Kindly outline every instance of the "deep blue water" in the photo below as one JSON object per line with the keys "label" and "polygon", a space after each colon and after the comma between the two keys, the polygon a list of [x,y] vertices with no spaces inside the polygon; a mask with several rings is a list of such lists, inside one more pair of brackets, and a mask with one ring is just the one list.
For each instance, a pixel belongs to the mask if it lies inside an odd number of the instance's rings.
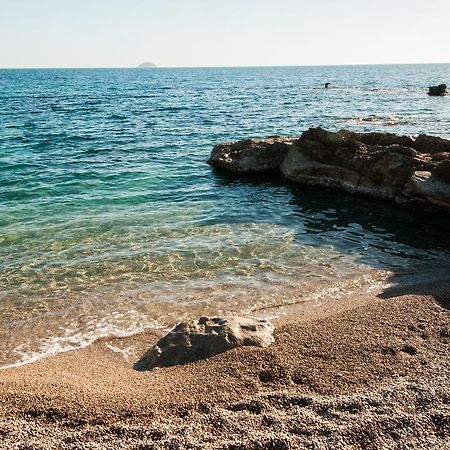
{"label": "deep blue water", "polygon": [[[221,141],[278,134],[297,135],[311,126],[362,131],[380,130],[412,135],[424,133],[450,138],[450,98],[430,98],[425,93],[428,85],[450,82],[450,64],[398,66],[180,69],[0,70],[0,333],[2,337],[0,365],[90,342],[99,335],[130,333],[149,326],[167,325],[185,315],[201,312],[245,311],[293,297],[302,289],[315,292],[323,285],[378,270],[413,271],[427,263],[450,263],[449,218],[409,212],[383,203],[318,189],[288,187],[275,180],[235,180],[217,173],[205,164],[213,145]],[[331,89],[322,89],[325,81],[333,83]]]}

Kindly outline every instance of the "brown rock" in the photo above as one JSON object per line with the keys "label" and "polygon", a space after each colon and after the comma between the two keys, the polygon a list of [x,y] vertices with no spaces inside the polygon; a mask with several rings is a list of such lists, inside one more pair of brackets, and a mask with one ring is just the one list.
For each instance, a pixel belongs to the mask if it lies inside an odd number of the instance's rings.
{"label": "brown rock", "polygon": [[357,192],[381,198],[394,198],[397,192],[410,178],[413,168],[413,164],[411,156],[415,151],[397,144],[385,146],[377,145],[368,145],[356,139],[357,134],[331,133],[321,129],[309,129],[295,142],[281,166],[282,174],[291,181],[338,188],[351,192]]}
{"label": "brown rock", "polygon": [[422,153],[429,154],[435,154],[445,152],[450,152],[450,141],[439,137],[430,136],[421,134],[417,137],[412,146],[414,148],[418,151]]}
{"label": "brown rock", "polygon": [[277,171],[281,163],[285,158],[294,139],[277,136],[273,136],[265,139],[257,140],[250,139],[240,141],[233,143],[226,143],[215,146],[208,161],[209,164],[217,168],[221,168],[237,174],[245,174],[269,172]]}
{"label": "brown rock", "polygon": [[427,203],[443,209],[450,211],[450,184],[445,182],[434,175],[430,172],[422,171],[416,171],[412,176],[405,188],[404,193],[407,197],[414,198],[425,203]]}
{"label": "brown rock", "polygon": [[450,155],[449,155],[447,160],[445,160],[436,167],[435,171],[435,175],[440,179],[448,183],[450,183]]}
{"label": "brown rock", "polygon": [[146,354],[134,365],[134,369],[142,371],[150,370],[156,367],[164,367],[187,363],[207,358],[234,348],[245,346],[269,347],[274,341],[273,335],[274,327],[269,321],[242,317],[216,318],[202,317],[198,321],[192,320],[180,323],[164,337],[158,341],[156,345],[148,350]]}
{"label": "brown rock", "polygon": [[[216,146],[211,155],[210,164],[238,173],[259,172],[278,169],[286,179],[292,182],[328,187],[390,200],[400,203],[420,204],[450,211],[450,141],[442,138],[423,135],[414,138],[387,133],[358,133],[342,130],[336,133],[319,128],[311,128],[303,133],[298,139],[285,139],[278,137],[258,141],[250,140]],[[424,173],[431,174],[425,177]]]}
{"label": "brown rock", "polygon": [[408,136],[399,136],[392,133],[381,133],[377,132],[363,133],[357,133],[346,130],[342,130],[338,133],[349,140],[358,141],[368,145],[377,145],[386,146],[395,145],[402,146],[406,148],[412,148],[414,143],[414,139]]}

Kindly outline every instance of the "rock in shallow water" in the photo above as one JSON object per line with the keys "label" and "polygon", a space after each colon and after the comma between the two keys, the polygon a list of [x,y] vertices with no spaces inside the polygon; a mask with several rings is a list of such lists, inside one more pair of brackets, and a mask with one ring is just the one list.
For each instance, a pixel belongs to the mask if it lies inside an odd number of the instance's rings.
{"label": "rock in shallow water", "polygon": [[[380,136],[385,145],[363,143],[360,135],[348,133],[336,133],[317,128],[311,128],[303,133],[301,137],[295,142],[281,166],[281,171],[285,178],[293,182],[331,187],[380,198],[393,199],[410,178],[413,170],[413,161],[416,154],[416,150],[401,145],[389,135]],[[375,141],[375,133],[370,138]]]}
{"label": "rock in shallow water", "polygon": [[[296,183],[322,186],[389,200],[402,204],[416,204],[450,212],[450,141],[437,137],[422,135],[415,138],[387,133],[357,133],[344,130],[332,132],[319,128],[310,128],[297,139],[279,137],[256,141],[250,140],[219,145],[214,148],[209,163],[238,174],[260,172],[262,168],[270,167],[279,171],[286,180]],[[431,175],[425,179],[415,176],[420,172],[427,172]],[[272,152],[275,138],[277,149],[284,145],[282,151]]]}
{"label": "rock in shallow water", "polygon": [[445,84],[440,84],[442,85],[434,86],[430,86],[429,88],[428,95],[431,96],[443,96],[448,94],[447,87],[447,85]]}
{"label": "rock in shallow water", "polygon": [[294,139],[273,136],[265,139],[256,140],[252,139],[243,140],[233,143],[225,143],[215,146],[208,161],[209,164],[217,168],[221,168],[237,174],[250,174],[277,171],[281,163],[286,156]]}
{"label": "rock in shallow water", "polygon": [[274,341],[273,332],[275,327],[268,321],[242,317],[216,318],[202,317],[198,321],[192,320],[180,323],[157,343],[154,347],[150,348],[147,352],[134,366],[135,370],[143,371],[150,370],[156,367],[165,367],[183,364],[207,358],[234,348],[245,346],[269,347]]}

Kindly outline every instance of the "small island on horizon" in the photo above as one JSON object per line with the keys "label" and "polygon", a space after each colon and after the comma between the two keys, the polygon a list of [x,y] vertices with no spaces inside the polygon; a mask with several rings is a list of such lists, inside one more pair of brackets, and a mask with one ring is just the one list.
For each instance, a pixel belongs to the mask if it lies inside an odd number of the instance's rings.
{"label": "small island on horizon", "polygon": [[137,68],[155,68],[157,67],[154,63],[150,62],[145,62],[137,66]]}

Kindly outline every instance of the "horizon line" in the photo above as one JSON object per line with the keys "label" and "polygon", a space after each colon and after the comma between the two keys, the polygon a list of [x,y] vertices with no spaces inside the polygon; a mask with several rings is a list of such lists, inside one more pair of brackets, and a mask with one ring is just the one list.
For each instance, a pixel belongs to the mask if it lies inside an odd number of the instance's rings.
{"label": "horizon line", "polygon": [[445,65],[450,64],[450,62],[402,62],[400,63],[355,63],[333,64],[307,64],[299,65],[295,64],[285,65],[250,65],[208,66],[160,66],[156,65],[152,67],[126,66],[85,66],[67,67],[69,66],[33,67],[29,66],[23,67],[0,67],[0,70],[57,70],[96,69],[139,69],[143,70],[164,69],[207,69],[246,68],[270,68],[321,67],[346,67],[369,66],[387,66],[410,65]]}

